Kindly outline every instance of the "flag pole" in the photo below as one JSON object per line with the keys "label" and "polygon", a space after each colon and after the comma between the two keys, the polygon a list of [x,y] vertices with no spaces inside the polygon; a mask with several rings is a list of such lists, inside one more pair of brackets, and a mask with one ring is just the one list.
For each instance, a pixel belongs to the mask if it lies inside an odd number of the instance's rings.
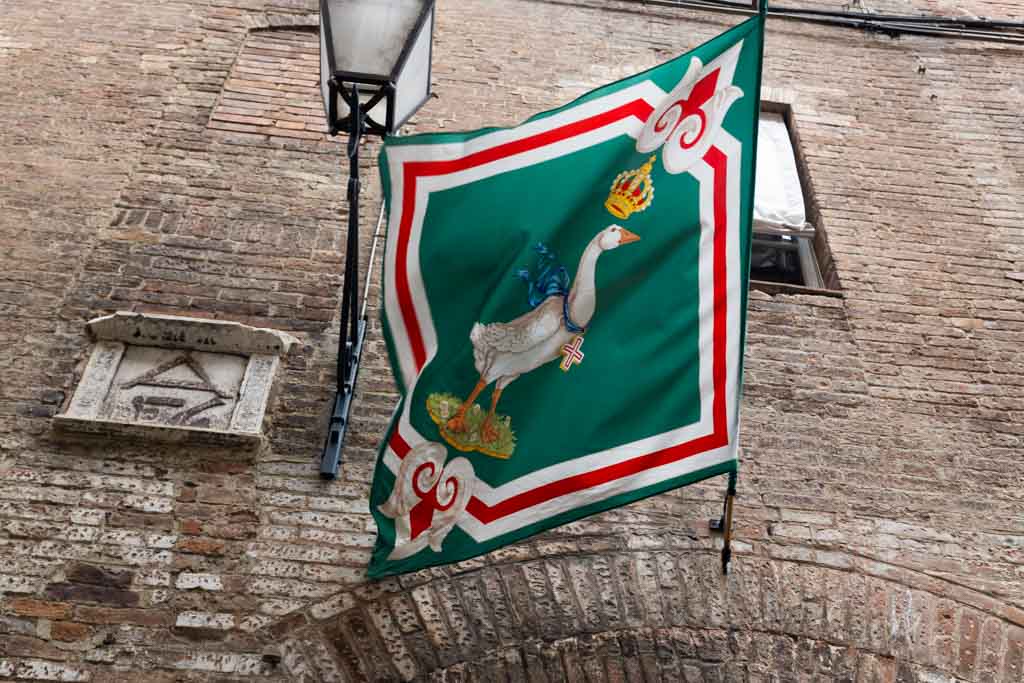
{"label": "flag pole", "polygon": [[[737,486],[737,470],[733,469],[729,474],[727,489],[721,518],[711,520],[710,525],[711,531],[718,531],[723,533],[723,544],[721,555],[722,575],[728,575],[732,552],[731,548],[733,509]],[[760,111],[762,76],[764,52],[764,36],[765,22],[767,15],[767,0],[751,0],[752,8],[756,10],[761,20],[761,36],[757,72],[757,93],[755,113],[753,148],[753,160],[755,171],[751,179],[751,197],[754,197],[754,178],[756,174],[756,159],[758,124]]]}
{"label": "flag pole", "polygon": [[721,558],[723,575],[727,575],[731,558],[731,547],[733,508],[736,495],[737,473],[734,471],[730,473],[729,478],[724,511],[724,532],[722,556]]}
{"label": "flag pole", "polygon": [[731,560],[731,549],[733,506],[736,493],[738,475],[735,469],[729,473],[727,489],[721,517],[709,520],[710,531],[723,533],[723,544],[721,555],[722,573],[727,576],[729,564]]}

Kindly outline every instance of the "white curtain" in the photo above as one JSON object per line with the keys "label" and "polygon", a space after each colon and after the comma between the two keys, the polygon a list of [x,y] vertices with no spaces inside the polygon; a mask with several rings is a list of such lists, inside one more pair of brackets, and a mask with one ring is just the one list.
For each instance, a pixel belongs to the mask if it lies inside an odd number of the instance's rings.
{"label": "white curtain", "polygon": [[768,232],[778,234],[813,234],[814,228],[806,222],[805,206],[794,153],[785,120],[780,113],[761,112],[759,123],[756,183],[755,189],[754,229],[759,232]]}

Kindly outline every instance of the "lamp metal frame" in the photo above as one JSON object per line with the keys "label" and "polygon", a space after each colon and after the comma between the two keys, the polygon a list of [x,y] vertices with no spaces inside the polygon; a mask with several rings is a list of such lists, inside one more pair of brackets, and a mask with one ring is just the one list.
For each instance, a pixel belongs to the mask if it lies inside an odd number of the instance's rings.
{"label": "lamp metal frame", "polygon": [[[343,131],[348,133],[347,150],[349,176],[347,189],[348,211],[348,225],[340,316],[339,344],[336,361],[337,384],[327,433],[320,461],[320,476],[331,481],[338,478],[345,436],[349,426],[354,393],[367,327],[366,304],[368,288],[363,293],[362,311],[359,310],[359,199],[361,187],[359,175],[359,151],[364,133],[383,137],[394,134],[431,96],[430,84],[433,49],[433,34],[429,38],[429,53],[426,78],[426,96],[411,109],[404,120],[395,119],[396,84],[425,21],[432,20],[435,4],[433,0],[427,2],[409,33],[392,72],[386,76],[337,70],[333,53],[332,31],[327,0],[320,0],[321,29],[324,33],[321,50],[326,46],[326,60],[330,75],[327,80],[328,96],[324,103],[329,133],[334,137]],[[368,115],[383,99],[386,103],[386,113],[384,122],[377,122]],[[339,95],[348,106],[350,114],[339,120],[337,103]],[[361,95],[367,91],[371,93],[367,102],[361,102]]]}

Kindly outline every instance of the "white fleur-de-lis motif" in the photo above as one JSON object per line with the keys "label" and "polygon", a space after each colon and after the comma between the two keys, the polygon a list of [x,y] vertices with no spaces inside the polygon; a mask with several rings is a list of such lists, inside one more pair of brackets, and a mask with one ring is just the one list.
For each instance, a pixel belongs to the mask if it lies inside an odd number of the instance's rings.
{"label": "white fleur-de-lis motif", "polygon": [[638,137],[636,146],[637,152],[650,153],[662,147],[661,159],[665,170],[672,174],[684,173],[701,159],[715,141],[725,115],[736,100],[743,96],[742,90],[730,83],[741,44],[705,67],[699,59],[693,56],[683,77],[647,120]]}
{"label": "white fleur-de-lis motif", "polygon": [[428,546],[435,552],[441,552],[442,542],[464,513],[471,498],[476,480],[473,466],[466,457],[457,457],[445,464],[447,449],[441,444],[434,442],[424,442],[412,448],[402,461],[394,487],[387,501],[378,508],[386,516],[395,519],[396,535],[394,547],[387,559],[398,560],[411,556]]}

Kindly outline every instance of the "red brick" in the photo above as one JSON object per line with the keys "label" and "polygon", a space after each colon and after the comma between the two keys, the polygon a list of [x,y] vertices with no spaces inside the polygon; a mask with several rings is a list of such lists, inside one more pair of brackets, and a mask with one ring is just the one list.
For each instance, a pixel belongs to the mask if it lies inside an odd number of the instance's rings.
{"label": "red brick", "polygon": [[957,665],[959,658],[956,639],[957,617],[957,611],[956,604],[946,600],[940,600],[936,607],[936,619],[933,650],[936,663],[946,669],[954,669]]}
{"label": "red brick", "polygon": [[219,461],[214,460],[212,461],[203,461],[200,465],[203,471],[213,474],[234,475],[243,475],[251,472],[251,464],[247,462]]}
{"label": "red brick", "polygon": [[283,122],[277,121],[274,127],[266,130],[267,134],[274,136],[281,137],[301,139],[312,140],[320,140],[324,139],[324,135],[320,133],[303,130],[293,130],[284,125]]}
{"label": "red brick", "polygon": [[266,126],[273,125],[273,121],[269,119],[253,116],[231,114],[218,112],[213,115],[212,119],[216,121],[222,121],[260,126]]}
{"label": "red brick", "polygon": [[1000,680],[1013,681],[1024,680],[1024,628],[1016,626],[1007,629],[1007,637],[1006,650],[1003,661]]}
{"label": "red brick", "polygon": [[87,637],[91,634],[91,630],[89,626],[79,623],[58,621],[51,624],[51,637],[58,640],[71,642],[81,640]]}
{"label": "red brick", "polygon": [[48,642],[37,638],[3,634],[2,651],[5,656],[12,657],[40,657],[48,659],[63,660],[67,658],[67,653]]}
{"label": "red brick", "polygon": [[174,525],[174,518],[170,515],[165,515],[119,511],[110,511],[107,517],[107,525],[117,527],[145,528],[158,530],[171,531]]}
{"label": "red brick", "polygon": [[62,582],[46,585],[45,594],[49,597],[59,600],[64,600],[72,602],[89,602],[104,603],[119,606],[133,606],[139,603],[139,594],[131,591],[103,586],[87,584]]}
{"label": "red brick", "polygon": [[18,598],[7,601],[6,606],[18,615],[51,619],[63,619],[69,617],[71,610],[71,605],[64,602],[55,602],[43,601],[30,598]]}
{"label": "red brick", "polygon": [[130,571],[97,566],[83,563],[73,563],[66,571],[66,577],[68,581],[121,588],[125,588],[131,585],[134,574]]}
{"label": "red brick", "polygon": [[103,607],[96,607],[80,606],[75,609],[75,620],[89,624],[132,624],[151,627],[168,626],[174,624],[174,618],[172,613],[158,609],[122,609]]}
{"label": "red brick", "polygon": [[209,128],[213,130],[232,131],[260,134],[265,134],[272,129],[268,127],[264,127],[247,124],[241,124],[218,121],[210,121]]}
{"label": "red brick", "polygon": [[176,547],[179,551],[205,555],[220,555],[224,554],[225,542],[207,538],[197,538],[191,537],[179,540]]}
{"label": "red brick", "polygon": [[185,519],[180,521],[180,529],[181,533],[191,535],[198,535],[202,533],[203,525],[199,520],[193,519]]}
{"label": "red brick", "polygon": [[957,670],[962,677],[973,680],[973,674],[978,658],[978,644],[980,624],[977,616],[965,609],[960,616],[959,637],[959,658]]}

